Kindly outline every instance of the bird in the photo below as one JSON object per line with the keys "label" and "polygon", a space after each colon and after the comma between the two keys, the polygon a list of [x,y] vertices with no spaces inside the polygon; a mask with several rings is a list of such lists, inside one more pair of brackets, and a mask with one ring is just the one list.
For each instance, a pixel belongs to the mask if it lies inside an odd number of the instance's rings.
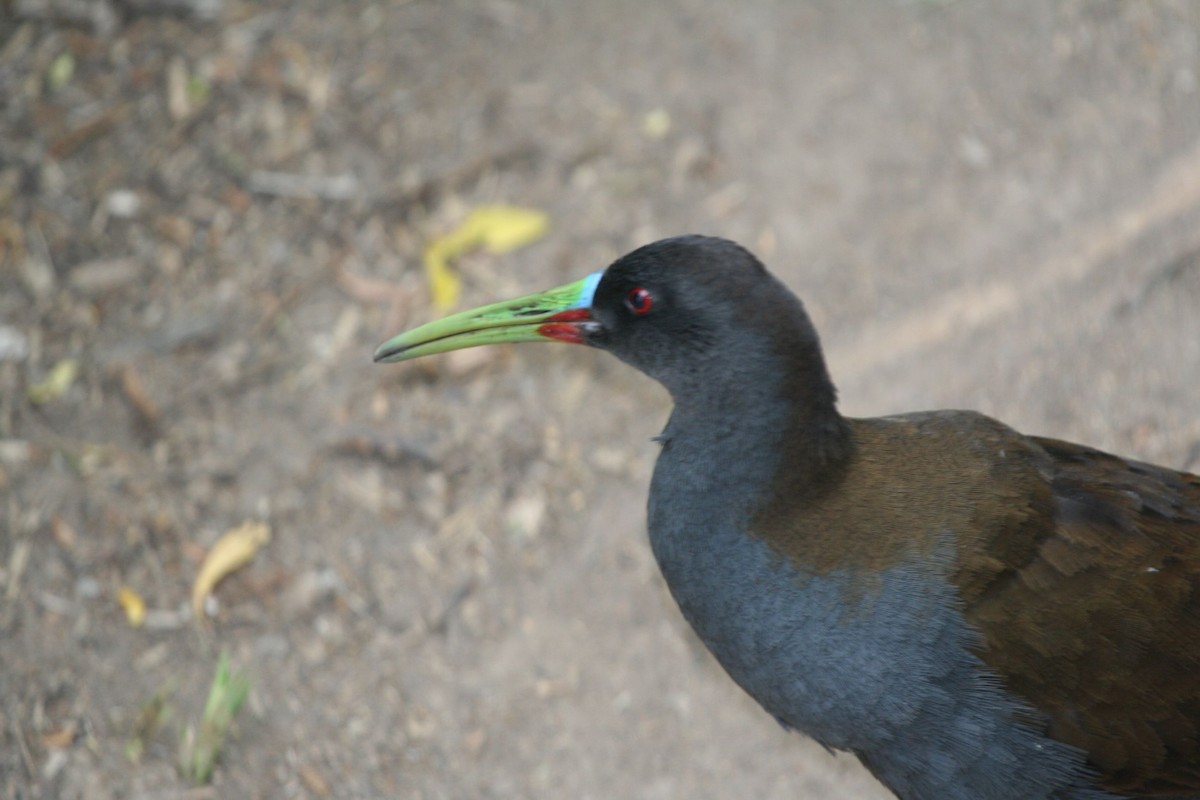
{"label": "bird", "polygon": [[800,300],[749,251],[726,239],[689,234],[646,244],[581,280],[554,289],[454,314],[389,339],[373,354],[377,362],[396,362],[478,345],[506,342],[563,342],[603,349],[664,385],[673,403],[650,484],[647,519],[650,546],[670,592],[690,626],[732,679],[784,727],[810,736],[830,750],[851,752],[900,800],[1114,800],[1118,798],[1200,798],[1200,477],[1060,440],[1026,435],[976,411],[942,410],[869,418],[843,416],[816,331]]}

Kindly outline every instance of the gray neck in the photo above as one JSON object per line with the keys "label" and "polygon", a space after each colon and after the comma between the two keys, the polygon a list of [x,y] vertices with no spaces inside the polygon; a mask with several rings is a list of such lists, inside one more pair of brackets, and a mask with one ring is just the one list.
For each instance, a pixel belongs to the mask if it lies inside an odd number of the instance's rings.
{"label": "gray neck", "polygon": [[675,508],[676,519],[720,518],[740,526],[748,521],[754,506],[778,469],[782,456],[781,441],[792,422],[794,411],[788,403],[777,372],[734,361],[719,372],[721,378],[690,386],[687,381],[671,390],[676,404],[660,439],[663,447],[652,484],[651,497],[686,502],[687,509]]}

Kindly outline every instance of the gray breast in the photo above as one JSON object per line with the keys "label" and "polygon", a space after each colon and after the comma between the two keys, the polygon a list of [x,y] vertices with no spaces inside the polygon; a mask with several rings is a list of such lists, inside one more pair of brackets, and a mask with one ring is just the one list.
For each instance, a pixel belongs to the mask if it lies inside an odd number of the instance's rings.
{"label": "gray breast", "polygon": [[802,574],[766,544],[740,531],[731,510],[714,507],[698,495],[682,511],[676,497],[667,510],[651,492],[650,541],[665,578],[686,619],[734,680],[782,723],[805,733],[828,747],[853,751],[902,798],[938,800],[1025,800],[1112,797],[1088,788],[1082,755],[1026,723],[1037,715],[1009,698],[973,652],[978,639],[961,616],[952,585],[932,579],[928,565],[902,564],[867,580],[847,573]]}

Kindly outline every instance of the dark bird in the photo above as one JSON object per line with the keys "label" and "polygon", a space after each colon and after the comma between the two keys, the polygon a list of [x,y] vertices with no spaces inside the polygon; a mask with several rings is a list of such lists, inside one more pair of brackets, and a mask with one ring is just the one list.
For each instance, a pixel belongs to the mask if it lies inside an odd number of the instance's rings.
{"label": "dark bird", "polygon": [[978,412],[947,410],[865,419],[842,417],[815,330],[798,299],[751,254],[730,241],[689,235],[649,244],[575,284],[450,316],[395,337],[377,349],[376,361],[398,361],[487,343],[558,340],[604,349],[665,385],[674,402],[650,488],[648,519],[652,551],[683,614],[729,675],[785,727],[804,732],[829,748],[853,752],[896,795],[907,800],[1099,800],[1103,798],[1200,797],[1200,477],[1057,440],[1024,435]]}

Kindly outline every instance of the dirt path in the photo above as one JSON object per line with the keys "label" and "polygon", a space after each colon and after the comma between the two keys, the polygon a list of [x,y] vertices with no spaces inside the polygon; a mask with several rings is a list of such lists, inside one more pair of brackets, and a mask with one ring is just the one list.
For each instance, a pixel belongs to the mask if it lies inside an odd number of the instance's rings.
{"label": "dirt path", "polygon": [[[668,401],[659,388],[599,354],[563,347],[531,347],[399,367],[372,366],[369,353],[386,335],[430,317],[420,251],[478,204],[505,202],[549,211],[549,235],[517,254],[463,258],[464,306],[551,285],[599,268],[638,243],[688,230],[731,237],[755,249],[805,300],[823,334],[846,410],[859,415],[947,406],[980,408],[1023,430],[1073,439],[1164,464],[1200,468],[1200,7],[1194,2],[760,2],[737,8],[708,0],[542,4],[500,0],[176,3],[169,15],[132,0],[98,2],[81,18],[68,2],[16,2],[0,31],[0,797],[777,798],[886,797],[854,761],[782,731],[731,684],[688,633],[665,592],[643,538],[645,491]],[[209,789],[192,790],[175,771],[178,728],[198,716],[220,651],[251,676],[254,688]],[[206,548],[244,518],[269,521],[275,537],[250,565],[222,583],[210,633],[190,624],[190,586]],[[141,707],[166,685],[174,715],[134,764],[124,752]],[[115,599],[119,586],[136,588],[151,608],[147,626],[132,629]],[[36,404],[28,393],[65,360],[78,367],[63,393]]]}

